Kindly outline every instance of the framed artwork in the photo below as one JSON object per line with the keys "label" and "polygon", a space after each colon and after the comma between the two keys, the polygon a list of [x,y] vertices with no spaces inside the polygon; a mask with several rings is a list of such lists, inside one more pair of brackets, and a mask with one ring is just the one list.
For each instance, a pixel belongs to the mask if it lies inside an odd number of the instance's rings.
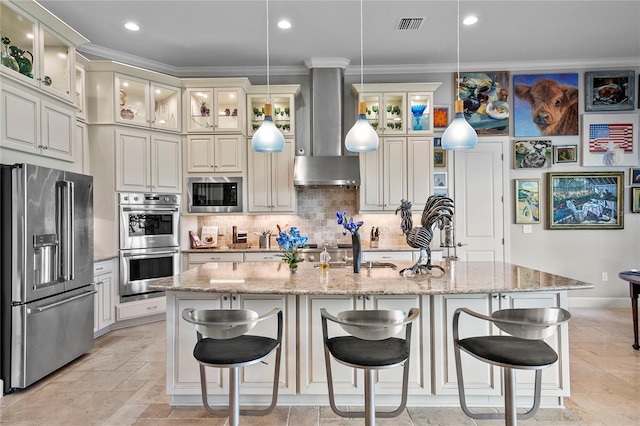
{"label": "framed artwork", "polygon": [[513,156],[514,160],[514,169],[531,168],[546,168],[551,167],[552,159],[552,145],[551,140],[515,140]]}
{"label": "framed artwork", "polygon": [[433,109],[434,129],[437,130],[442,130],[446,129],[449,124],[449,116],[450,118],[449,110],[450,112],[449,106],[439,105],[435,105]]}
{"label": "framed artwork", "polygon": [[454,86],[457,90],[456,97],[463,101],[465,117],[479,136],[488,135],[509,135],[509,80],[510,74],[506,70],[497,72],[474,72],[454,74]]}
{"label": "framed artwork", "polygon": [[446,151],[443,149],[434,149],[434,167],[446,167]]}
{"label": "framed artwork", "polygon": [[438,148],[442,146],[441,142],[441,138],[439,137],[434,137],[434,147]]}
{"label": "framed artwork", "polygon": [[631,211],[634,213],[640,213],[640,187],[635,187],[631,188]]}
{"label": "framed artwork", "polygon": [[629,184],[632,185],[639,185],[640,183],[640,169],[638,168],[630,168],[629,173]]}
{"label": "framed artwork", "polygon": [[540,223],[540,213],[539,209],[540,203],[540,179],[515,179],[515,190],[516,194],[515,201],[515,224],[525,224]]}
{"label": "framed artwork", "polygon": [[433,183],[433,187],[436,188],[447,188],[447,174],[443,172],[442,173],[438,172],[433,174],[433,179],[434,179]]}
{"label": "framed artwork", "polygon": [[515,95],[513,117],[515,137],[579,135],[578,114],[578,74],[574,73],[562,74],[514,75],[513,82]]}
{"label": "framed artwork", "polygon": [[582,166],[638,166],[638,115],[631,113],[625,114],[583,114],[582,151]]}
{"label": "framed artwork", "polygon": [[553,145],[554,163],[558,164],[573,163],[578,163],[578,145],[559,145],[561,146]]}
{"label": "framed artwork", "polygon": [[435,188],[433,192],[433,195],[437,196],[441,196],[446,197],[447,195],[447,189],[441,188]]}
{"label": "framed artwork", "polygon": [[585,72],[585,79],[586,90],[585,103],[585,111],[612,111],[633,110],[635,103],[633,97],[635,93],[635,71],[599,71],[597,72]]}
{"label": "framed artwork", "polygon": [[624,216],[623,211],[624,199],[623,195],[624,177],[624,172],[550,172],[548,176],[548,219],[549,229],[624,229]]}

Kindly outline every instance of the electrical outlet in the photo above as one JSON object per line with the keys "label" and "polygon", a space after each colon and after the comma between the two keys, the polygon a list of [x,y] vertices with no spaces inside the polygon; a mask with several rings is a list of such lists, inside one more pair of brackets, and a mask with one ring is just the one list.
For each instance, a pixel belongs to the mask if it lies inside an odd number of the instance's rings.
{"label": "electrical outlet", "polygon": [[602,272],[601,275],[601,280],[604,282],[608,281],[608,273],[606,272]]}

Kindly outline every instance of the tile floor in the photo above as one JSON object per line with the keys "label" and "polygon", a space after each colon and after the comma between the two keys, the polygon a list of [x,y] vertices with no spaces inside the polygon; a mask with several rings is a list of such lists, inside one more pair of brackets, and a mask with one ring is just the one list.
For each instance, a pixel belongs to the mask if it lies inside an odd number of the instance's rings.
{"label": "tile floor", "polygon": [[[211,417],[202,407],[171,407],[165,394],[164,379],[165,330],[163,321],[114,331],[96,340],[95,348],[88,354],[27,390],[4,396],[0,401],[0,425],[228,425],[228,419]],[[571,397],[565,399],[566,409],[543,409],[532,419],[519,424],[554,425],[640,425],[640,352],[631,348],[632,326],[630,309],[598,308],[577,308],[571,310],[573,317],[570,323]],[[364,425],[363,419],[343,419],[335,416],[328,407],[286,407],[279,407],[268,417],[241,417],[241,424],[277,426],[336,425]],[[475,421],[468,418],[457,408],[409,408],[397,419],[379,419],[378,424],[407,425],[500,425],[501,421]]]}

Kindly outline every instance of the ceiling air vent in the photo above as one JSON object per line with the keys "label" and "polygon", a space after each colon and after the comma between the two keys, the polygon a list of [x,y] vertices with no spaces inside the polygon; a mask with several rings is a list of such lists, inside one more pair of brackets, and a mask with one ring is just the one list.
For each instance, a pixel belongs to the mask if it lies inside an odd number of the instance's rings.
{"label": "ceiling air vent", "polygon": [[423,22],[424,18],[400,18],[396,30],[403,31],[411,31],[418,30]]}

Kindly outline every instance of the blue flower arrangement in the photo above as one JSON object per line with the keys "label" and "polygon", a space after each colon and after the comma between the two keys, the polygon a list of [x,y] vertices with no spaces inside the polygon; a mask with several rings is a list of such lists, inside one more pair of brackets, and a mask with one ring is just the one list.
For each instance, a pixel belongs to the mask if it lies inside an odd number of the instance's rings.
{"label": "blue flower arrangement", "polygon": [[279,254],[278,256],[283,257],[283,261],[286,262],[291,270],[295,270],[300,262],[305,261],[300,255],[300,250],[308,243],[308,237],[301,235],[297,227],[291,227],[287,230],[285,227],[284,231],[278,224],[277,226],[279,233],[276,240],[279,247],[284,250],[284,254]]}
{"label": "blue flower arrangement", "polygon": [[358,229],[365,223],[362,221],[354,222],[353,217],[346,219],[347,212],[346,208],[343,212],[337,211],[336,213],[337,219],[337,223],[343,226],[343,235],[347,235],[347,231],[353,235],[358,235]]}

